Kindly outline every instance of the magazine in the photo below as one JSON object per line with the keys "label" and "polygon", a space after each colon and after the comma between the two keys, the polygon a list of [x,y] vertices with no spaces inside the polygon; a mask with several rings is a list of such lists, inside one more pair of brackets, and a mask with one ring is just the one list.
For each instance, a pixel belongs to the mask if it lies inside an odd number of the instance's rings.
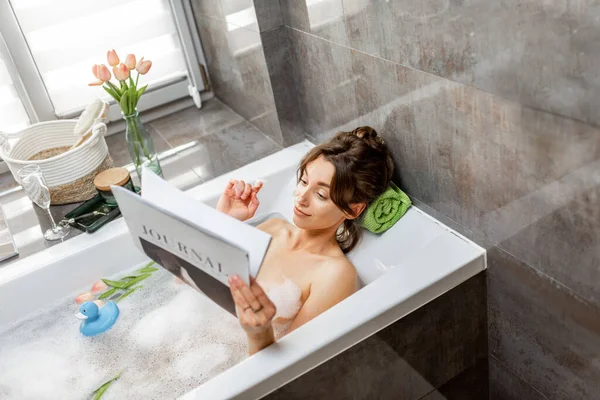
{"label": "magazine", "polygon": [[271,240],[270,235],[244,222],[238,220],[194,199],[171,185],[147,168],[143,168],[142,177],[142,196],[123,188],[115,186],[111,187],[134,242],[138,248],[154,261],[234,315],[235,305],[229,289],[228,277],[238,274],[248,285],[250,277],[257,276]]}

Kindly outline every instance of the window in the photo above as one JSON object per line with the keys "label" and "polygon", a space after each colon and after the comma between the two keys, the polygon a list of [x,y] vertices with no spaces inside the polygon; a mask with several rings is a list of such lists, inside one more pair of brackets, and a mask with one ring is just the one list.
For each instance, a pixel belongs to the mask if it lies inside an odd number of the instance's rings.
{"label": "window", "polygon": [[[203,59],[199,43],[190,14],[185,12],[189,7],[188,0],[106,0],[100,1],[62,0],[12,0],[0,2],[0,32],[5,39],[8,52],[14,67],[12,73],[17,73],[24,87],[23,94],[32,105],[29,118],[33,122],[51,119],[76,117],[91,100],[99,97],[113,101],[100,87],[89,87],[87,83],[95,81],[90,69],[93,64],[106,63],[106,51],[114,48],[123,61],[129,52],[153,61],[153,68],[143,79],[150,86],[137,107],[140,111],[190,95],[200,107],[198,92],[204,90],[199,64]],[[108,118],[115,120],[121,117],[117,106],[113,104]],[[5,79],[0,78],[0,86]]]}
{"label": "window", "polygon": [[29,118],[25,110],[13,83],[1,53],[0,55],[0,131],[8,132],[17,131],[25,127],[29,124]]}

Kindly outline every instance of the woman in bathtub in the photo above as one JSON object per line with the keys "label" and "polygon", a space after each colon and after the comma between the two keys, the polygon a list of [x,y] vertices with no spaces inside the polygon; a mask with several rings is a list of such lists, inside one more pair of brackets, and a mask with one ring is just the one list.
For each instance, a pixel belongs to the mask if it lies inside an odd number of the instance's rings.
{"label": "woman in bathtub", "polygon": [[[250,355],[256,353],[351,295],[357,290],[357,271],[345,256],[358,243],[361,232],[355,221],[371,201],[377,198],[389,185],[393,170],[393,163],[386,145],[371,127],[359,127],[353,131],[340,133],[330,140],[310,150],[304,157],[298,170],[298,180],[294,195],[294,225],[275,217],[257,226],[272,236],[272,241],[256,280],[251,279],[250,288],[238,277],[231,277],[229,282],[240,322],[247,335]],[[259,204],[257,195],[262,185],[252,186],[242,181],[231,180],[218,202],[217,209],[242,221],[249,219],[255,214]]]}

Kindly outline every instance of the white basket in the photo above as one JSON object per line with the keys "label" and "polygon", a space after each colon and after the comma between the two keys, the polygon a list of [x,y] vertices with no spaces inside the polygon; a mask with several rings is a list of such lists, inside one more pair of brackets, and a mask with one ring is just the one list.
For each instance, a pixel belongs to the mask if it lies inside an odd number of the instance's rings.
{"label": "white basket", "polygon": [[15,179],[20,183],[17,173],[23,167],[29,165],[38,165],[50,190],[52,204],[62,204],[87,200],[94,196],[96,191],[92,181],[95,175],[105,169],[112,167],[112,161],[110,157],[104,136],[105,129],[94,129],[92,135],[80,145],[63,153],[42,160],[29,160],[35,155],[50,149],[72,146],[78,139],[73,133],[77,120],[59,120],[34,124],[19,132],[4,135],[8,139],[0,148],[0,155],[6,163]]}

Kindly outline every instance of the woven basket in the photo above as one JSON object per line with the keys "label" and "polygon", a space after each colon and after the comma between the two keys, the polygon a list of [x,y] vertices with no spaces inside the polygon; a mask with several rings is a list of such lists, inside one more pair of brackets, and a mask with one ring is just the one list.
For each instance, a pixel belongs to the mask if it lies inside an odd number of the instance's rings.
{"label": "woven basket", "polygon": [[109,154],[104,135],[104,131],[100,129],[94,129],[93,133],[84,143],[73,149],[71,147],[78,138],[72,133],[78,120],[61,120],[34,124],[19,132],[6,135],[8,139],[0,148],[0,155],[6,163],[16,181],[21,184],[17,172],[25,166],[34,164],[38,165],[50,191],[51,204],[56,205],[85,201],[95,196],[97,192],[93,184],[94,176],[104,170],[112,167],[113,162]]}

